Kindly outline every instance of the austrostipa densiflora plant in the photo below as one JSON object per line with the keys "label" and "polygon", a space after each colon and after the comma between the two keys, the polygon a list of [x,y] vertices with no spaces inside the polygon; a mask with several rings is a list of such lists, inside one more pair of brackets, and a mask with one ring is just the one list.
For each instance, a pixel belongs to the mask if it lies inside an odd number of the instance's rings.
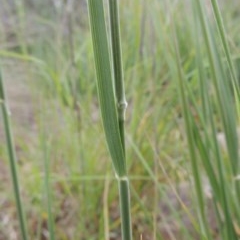
{"label": "austrostipa densiflora plant", "polygon": [[[120,205],[122,228],[122,239],[127,240],[131,240],[132,238],[131,218],[130,209],[130,200],[129,183],[127,173],[124,137],[124,117],[127,104],[125,99],[122,69],[121,58],[120,35],[118,11],[118,0],[108,0],[110,15],[111,37],[111,52],[109,49],[109,42],[107,36],[103,0],[89,0],[88,4],[92,37],[97,80],[98,93],[102,118],[106,139],[112,160],[117,180],[119,185]],[[112,57],[110,57],[110,52],[112,53]]]}
{"label": "austrostipa densiflora plant", "polygon": [[8,152],[10,165],[11,176],[13,184],[13,189],[14,191],[16,204],[18,215],[20,227],[22,240],[27,240],[28,238],[23,207],[20,194],[19,183],[18,175],[17,170],[17,166],[15,149],[12,135],[11,126],[9,118],[9,112],[7,106],[4,88],[1,72],[0,75],[0,106],[2,110],[3,117],[3,121],[5,132]]}

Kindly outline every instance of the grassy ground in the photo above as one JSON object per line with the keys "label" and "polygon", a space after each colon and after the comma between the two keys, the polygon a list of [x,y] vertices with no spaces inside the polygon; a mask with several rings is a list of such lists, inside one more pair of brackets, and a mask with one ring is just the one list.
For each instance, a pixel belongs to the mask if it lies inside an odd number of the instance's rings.
{"label": "grassy ground", "polygon": [[[14,2],[1,0],[0,47],[1,68],[7,92],[18,160],[20,182],[30,239],[48,239],[47,212],[47,200],[44,176],[49,171],[52,202],[52,210],[56,239],[62,240],[67,239],[108,239],[115,240],[120,239],[117,187],[106,146],[98,107],[92,45],[85,1],[70,7],[71,1],[18,1]],[[126,147],[132,194],[132,214],[134,239],[201,239],[197,233],[196,202],[186,138],[178,89],[177,75],[174,71],[172,31],[172,22],[175,25],[182,69],[188,78],[193,93],[201,98],[197,83],[190,80],[196,71],[195,52],[194,46],[196,39],[194,31],[192,11],[187,2],[177,1],[166,4],[156,0],[149,4],[145,1],[137,0],[132,1],[122,0],[120,5],[123,57],[127,99],[129,105],[127,111],[126,135],[127,139]],[[0,124],[0,239],[20,239],[6,151],[2,124]],[[238,67],[239,74],[240,52],[239,25],[240,11],[233,2],[223,5],[223,17],[234,61]],[[209,221],[214,239],[218,239],[218,230],[209,193],[208,183],[203,180]],[[207,14],[214,35],[218,33],[210,9]],[[216,115],[215,123],[220,133],[222,128]],[[202,60],[208,69],[206,56]],[[193,112],[195,119],[199,117],[197,113]]]}

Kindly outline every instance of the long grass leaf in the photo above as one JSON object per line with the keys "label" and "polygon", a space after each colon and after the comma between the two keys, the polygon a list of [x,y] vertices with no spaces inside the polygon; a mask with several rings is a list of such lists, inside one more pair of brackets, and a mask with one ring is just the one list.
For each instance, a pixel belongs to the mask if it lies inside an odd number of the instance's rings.
{"label": "long grass leaf", "polygon": [[111,70],[110,57],[109,53],[107,36],[104,13],[103,2],[102,0],[89,0],[89,8],[90,22],[92,34],[94,53],[95,64],[97,76],[97,82],[100,105],[102,117],[106,138],[115,169],[116,173],[120,178],[126,175],[126,169],[125,158],[120,135],[116,106],[116,103],[114,90],[113,79]]}

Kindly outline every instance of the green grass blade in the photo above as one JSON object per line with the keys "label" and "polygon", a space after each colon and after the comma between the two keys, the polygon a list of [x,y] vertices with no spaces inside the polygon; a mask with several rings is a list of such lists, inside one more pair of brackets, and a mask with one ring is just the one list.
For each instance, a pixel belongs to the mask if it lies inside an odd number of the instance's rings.
{"label": "green grass blade", "polygon": [[118,177],[122,177],[126,175],[126,166],[124,153],[121,140],[118,122],[114,89],[113,84],[113,79],[111,71],[110,57],[109,53],[107,35],[104,15],[104,11],[103,4],[102,0],[89,0],[89,11],[94,53],[95,64],[97,77],[97,82],[100,105],[102,117],[106,138],[115,169],[116,173]]}
{"label": "green grass blade", "polygon": [[23,240],[27,240],[28,236],[26,228],[25,218],[23,208],[21,197],[20,195],[19,182],[17,170],[16,153],[15,154],[14,144],[9,117],[8,108],[7,110],[6,100],[3,83],[2,76],[0,72],[0,104],[2,109],[4,126],[5,130],[7,145],[8,152],[9,156],[10,165],[12,182],[13,182],[13,186],[18,215],[21,233],[22,238]]}

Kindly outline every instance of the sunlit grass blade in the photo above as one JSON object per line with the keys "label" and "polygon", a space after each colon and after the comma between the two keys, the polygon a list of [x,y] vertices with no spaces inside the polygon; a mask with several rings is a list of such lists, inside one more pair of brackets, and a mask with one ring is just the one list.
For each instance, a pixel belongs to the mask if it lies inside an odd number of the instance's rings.
{"label": "sunlit grass blade", "polygon": [[3,81],[1,73],[0,74],[0,103],[3,115],[3,120],[6,138],[7,144],[7,148],[9,156],[11,175],[13,186],[18,215],[21,233],[22,240],[27,240],[28,238],[27,230],[26,226],[25,219],[22,202],[20,193],[19,184],[19,180],[17,170],[17,166],[16,155],[12,133],[11,126],[9,118],[9,111],[6,102],[5,92],[4,90]]}

